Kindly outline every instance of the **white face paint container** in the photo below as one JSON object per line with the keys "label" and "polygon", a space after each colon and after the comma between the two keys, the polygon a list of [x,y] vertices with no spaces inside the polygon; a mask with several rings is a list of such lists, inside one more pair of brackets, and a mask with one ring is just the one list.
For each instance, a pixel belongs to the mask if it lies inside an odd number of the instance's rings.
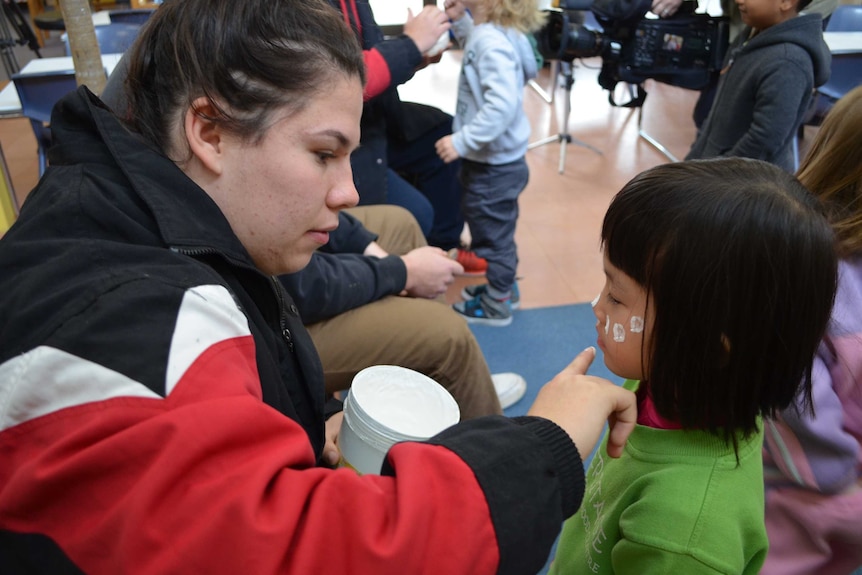
{"label": "white face paint container", "polygon": [[348,395],[344,403],[344,416],[339,436],[339,444],[342,454],[340,465],[350,467],[362,474],[378,474],[386,454],[391,446],[400,441],[423,441],[460,421],[460,412],[457,403],[448,391],[432,379],[420,373],[403,367],[387,365],[377,365],[361,370],[354,378]]}

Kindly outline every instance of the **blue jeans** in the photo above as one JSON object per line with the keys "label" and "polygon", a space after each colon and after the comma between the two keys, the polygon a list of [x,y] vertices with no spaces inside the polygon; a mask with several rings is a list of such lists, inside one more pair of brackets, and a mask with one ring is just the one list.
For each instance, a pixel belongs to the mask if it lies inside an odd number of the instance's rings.
{"label": "blue jeans", "polygon": [[434,221],[435,211],[430,201],[421,192],[392,169],[387,169],[387,203],[404,208],[414,216],[426,240],[431,233]]}
{"label": "blue jeans", "polygon": [[[464,222],[461,206],[462,189],[458,179],[460,160],[446,165],[436,154],[435,144],[438,139],[451,133],[451,125],[442,124],[408,143],[390,139],[387,151],[390,172],[395,171],[388,177],[387,202],[404,207],[413,213],[424,232],[429,244],[448,250],[459,245]],[[429,217],[429,207],[431,224],[427,224]]]}

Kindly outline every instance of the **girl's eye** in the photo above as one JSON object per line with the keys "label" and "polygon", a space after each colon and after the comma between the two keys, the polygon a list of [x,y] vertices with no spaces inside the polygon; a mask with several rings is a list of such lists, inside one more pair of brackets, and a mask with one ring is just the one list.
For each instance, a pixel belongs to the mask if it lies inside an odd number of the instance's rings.
{"label": "girl's eye", "polygon": [[610,292],[608,292],[607,297],[608,302],[612,305],[616,305],[621,303],[615,298],[614,298]]}
{"label": "girl's eye", "polygon": [[321,152],[317,152],[318,159],[322,164],[326,164],[331,159],[335,158],[335,154],[330,151],[323,151]]}

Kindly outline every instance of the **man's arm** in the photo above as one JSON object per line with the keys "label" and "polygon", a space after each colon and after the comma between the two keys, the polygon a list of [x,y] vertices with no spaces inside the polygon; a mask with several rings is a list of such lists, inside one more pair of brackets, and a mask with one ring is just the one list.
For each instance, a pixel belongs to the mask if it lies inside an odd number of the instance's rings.
{"label": "man's arm", "polygon": [[380,258],[355,254],[336,254],[318,252],[314,253],[307,267],[293,274],[279,276],[284,287],[293,298],[306,325],[327,319],[384,297],[400,293],[405,287],[407,280],[407,269],[402,259],[396,255]]}

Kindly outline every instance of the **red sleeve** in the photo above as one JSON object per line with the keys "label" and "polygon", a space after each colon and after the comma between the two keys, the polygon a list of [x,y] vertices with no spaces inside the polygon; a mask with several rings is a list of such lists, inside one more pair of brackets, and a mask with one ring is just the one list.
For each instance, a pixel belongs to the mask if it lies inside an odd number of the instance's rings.
{"label": "red sleeve", "polygon": [[164,398],[122,374],[60,350],[42,347],[13,359],[19,383],[9,405],[36,406],[15,425],[8,422],[19,414],[10,408],[0,427],[0,530],[48,535],[81,570],[91,575],[123,573],[291,574],[304,575],[319,573],[489,575],[496,572],[500,555],[487,503],[471,469],[448,448],[427,444],[403,444],[390,451],[390,462],[397,471],[396,476],[360,476],[348,469],[332,470],[314,467],[314,456],[305,432],[298,424],[261,402],[254,342],[250,334],[221,338],[188,357],[188,345],[183,348],[185,367]]}
{"label": "red sleeve", "polygon": [[363,95],[365,102],[377,96],[387,89],[391,82],[391,76],[388,63],[377,49],[373,48],[363,52],[365,62],[367,81]]}

